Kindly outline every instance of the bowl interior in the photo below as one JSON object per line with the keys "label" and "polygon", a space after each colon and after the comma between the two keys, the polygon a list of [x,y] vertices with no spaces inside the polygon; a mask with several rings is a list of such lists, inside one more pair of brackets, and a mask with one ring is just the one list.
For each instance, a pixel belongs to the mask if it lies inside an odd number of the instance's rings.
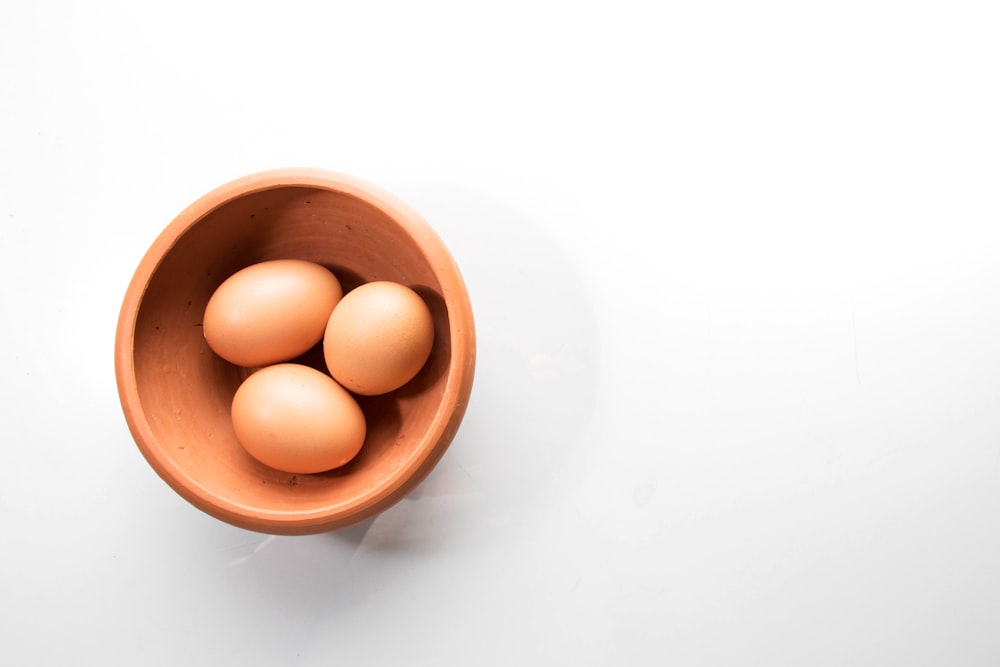
{"label": "bowl interior", "polygon": [[[244,515],[281,517],[296,516],[353,514],[375,503],[434,451],[433,423],[440,420],[451,356],[449,316],[443,290],[412,232],[371,204],[352,195],[322,188],[281,186],[249,193],[223,203],[187,229],[167,251],[152,275],[136,312],[133,345],[135,382],[140,411],[151,437],[139,446],[164,478],[188,499],[212,513],[223,512],[228,520]],[[363,449],[353,462],[331,472],[308,475],[283,473],[262,465],[247,454],[236,440],[231,424],[230,405],[236,388],[248,372],[217,357],[206,344],[201,325],[206,303],[218,285],[232,273],[253,263],[276,258],[297,258],[317,262],[332,270],[347,291],[362,283],[379,279],[396,281],[415,289],[429,305],[435,322],[435,343],[428,362],[417,377],[401,389],[382,396],[358,398],[367,418],[368,432]],[[320,344],[298,360],[326,372]]]}

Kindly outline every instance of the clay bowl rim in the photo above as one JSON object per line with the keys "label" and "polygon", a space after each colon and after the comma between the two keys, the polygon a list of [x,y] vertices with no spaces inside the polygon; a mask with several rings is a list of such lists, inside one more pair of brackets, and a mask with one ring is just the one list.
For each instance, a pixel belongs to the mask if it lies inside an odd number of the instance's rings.
{"label": "clay bowl rim", "polygon": [[[416,211],[386,190],[362,179],[334,171],[312,168],[281,168],[249,174],[211,190],[182,211],[159,234],[141,260],[129,284],[120,310],[115,339],[115,373],[119,397],[129,430],[141,453],[157,474],[183,498],[206,513],[235,526],[264,533],[294,535],[327,532],[370,518],[391,507],[417,487],[436,465],[450,445],[465,414],[474,378],[476,350],[475,330],[470,298],[458,267],[440,237]],[[438,280],[448,314],[451,351],[444,394],[429,428],[421,437],[421,445],[405,463],[365,493],[339,503],[308,510],[287,510],[252,507],[207,490],[198,480],[173,464],[163,453],[165,444],[160,442],[150,426],[139,395],[135,373],[134,344],[136,322],[147,287],[163,261],[183,235],[213,211],[241,197],[262,191],[281,187],[302,187],[328,190],[352,196],[381,211],[408,233]]]}

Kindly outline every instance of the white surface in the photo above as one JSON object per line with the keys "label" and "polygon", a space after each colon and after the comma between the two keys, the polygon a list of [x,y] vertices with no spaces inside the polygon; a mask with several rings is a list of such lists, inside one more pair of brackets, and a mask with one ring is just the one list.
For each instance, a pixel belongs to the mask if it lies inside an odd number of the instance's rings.
{"label": "white surface", "polygon": [[[0,291],[2,302],[0,504],[5,528],[0,556],[0,631],[5,665],[364,665],[995,665],[1000,663],[1000,87],[1000,18],[992,2],[460,3],[55,3],[15,0],[0,7]],[[111,349],[120,300],[140,256],[167,222],[200,194],[248,172],[294,164],[337,169],[379,183],[415,207],[436,227],[462,267],[477,311],[479,362],[473,401],[452,449],[419,492],[370,523],[332,535],[276,539],[228,527],[188,506],[151,472],[129,437],[115,391]]]}

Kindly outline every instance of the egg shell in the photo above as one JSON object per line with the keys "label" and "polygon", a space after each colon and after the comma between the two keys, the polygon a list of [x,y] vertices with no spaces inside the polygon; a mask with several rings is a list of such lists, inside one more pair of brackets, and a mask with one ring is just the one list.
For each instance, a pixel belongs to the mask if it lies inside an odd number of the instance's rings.
{"label": "egg shell", "polygon": [[209,347],[224,359],[236,365],[253,368],[291,360],[307,351],[321,340],[330,314],[343,295],[342,287],[334,274],[320,264],[296,259],[278,259],[253,264],[233,274],[218,287],[208,301],[203,320],[203,332]]}
{"label": "egg shell", "polygon": [[236,437],[251,456],[270,467],[287,472],[303,474],[323,472],[346,464],[356,456],[363,445],[367,431],[364,414],[354,397],[326,374],[305,365],[285,363],[265,367],[251,374],[237,389],[232,404],[232,422]]}
{"label": "egg shell", "polygon": [[324,336],[324,355],[327,366],[334,379],[352,392],[363,395],[375,395],[390,392],[406,384],[419,372],[429,357],[434,342],[434,326],[431,313],[426,303],[413,289],[391,281],[374,281],[360,286],[346,294],[331,313]]}

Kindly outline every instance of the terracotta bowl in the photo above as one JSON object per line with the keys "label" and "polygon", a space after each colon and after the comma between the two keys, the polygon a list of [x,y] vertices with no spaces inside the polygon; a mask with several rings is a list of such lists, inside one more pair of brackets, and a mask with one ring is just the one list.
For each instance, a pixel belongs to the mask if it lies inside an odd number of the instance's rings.
{"label": "terracotta bowl", "polygon": [[[209,515],[246,529],[275,534],[305,534],[329,531],[372,517],[400,500],[424,479],[446,451],[462,420],[473,383],[476,337],[469,297],[457,266],[439,237],[419,215],[385,191],[353,178],[320,170],[288,169],[253,174],[218,188],[192,204],[165,228],[141,261],[127,291],[118,321],[115,356],[117,385],[126,420],[139,449],[156,472],[179,494]],[[419,375],[396,392],[376,397],[358,397],[368,422],[367,438],[360,454],[344,467],[322,474],[294,475],[273,470],[250,457],[234,437],[229,409],[235,390],[249,372],[217,357],[205,343],[200,322],[208,299],[225,277],[250,264],[275,258],[299,258],[324,264],[336,274],[346,290],[379,278],[411,286],[424,297],[434,315],[435,341],[431,356]],[[326,372],[320,346],[298,360]]]}

